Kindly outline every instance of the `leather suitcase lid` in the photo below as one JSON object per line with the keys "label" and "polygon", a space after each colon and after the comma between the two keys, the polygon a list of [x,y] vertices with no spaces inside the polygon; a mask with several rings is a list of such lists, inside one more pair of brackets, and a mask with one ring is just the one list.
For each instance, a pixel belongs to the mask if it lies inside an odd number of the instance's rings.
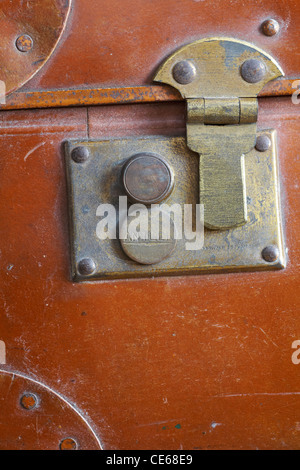
{"label": "leather suitcase lid", "polygon": [[[15,94],[8,97],[7,108],[19,108],[101,104],[125,102],[141,102],[180,100],[180,95],[173,89],[166,86],[154,85],[153,78],[160,64],[179,47],[201,38],[219,36],[241,39],[254,44],[271,55],[279,62],[285,73],[285,79],[274,82],[266,87],[261,95],[265,96],[293,94],[293,82],[300,74],[300,57],[297,38],[300,21],[300,4],[297,0],[279,1],[267,0],[263,2],[250,0],[225,2],[221,0],[208,1],[204,0],[151,0],[137,0],[133,2],[129,0],[70,0],[66,3],[59,0],[39,1],[34,3],[43,6],[40,14],[36,16],[34,12],[19,0],[11,5],[11,20],[16,20],[16,25],[27,15],[27,19],[20,30],[25,34],[27,24],[35,42],[47,9],[53,12],[59,4],[62,9],[61,20],[66,20],[69,4],[72,3],[70,16],[64,33],[57,48],[41,71],[23,87],[22,92],[38,93],[34,95]],[[278,22],[279,31],[272,36],[264,34],[262,24],[270,17]],[[22,85],[31,75],[24,70],[24,75],[15,85]],[[61,34],[63,27],[61,23],[57,37]],[[34,48],[27,56],[33,56]],[[5,0],[4,7],[11,3]],[[6,57],[4,48],[1,53]],[[21,61],[25,55],[20,54]],[[54,93],[45,95],[49,91]]]}

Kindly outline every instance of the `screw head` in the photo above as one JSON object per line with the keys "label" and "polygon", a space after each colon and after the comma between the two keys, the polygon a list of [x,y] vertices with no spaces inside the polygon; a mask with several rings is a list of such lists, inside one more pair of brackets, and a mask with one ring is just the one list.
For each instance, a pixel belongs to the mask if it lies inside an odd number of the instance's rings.
{"label": "screw head", "polygon": [[279,31],[280,30],[280,26],[278,22],[274,19],[269,19],[265,21],[264,21],[262,25],[262,29],[263,33],[267,36],[272,36],[276,35]]}
{"label": "screw head", "polygon": [[264,152],[268,150],[271,147],[272,143],[270,138],[266,135],[260,135],[262,136],[258,136],[256,140],[256,150],[258,150],[260,152]]}
{"label": "screw head", "polygon": [[274,245],[270,245],[270,246],[265,247],[262,252],[262,256],[264,260],[270,263],[272,263],[278,260],[279,256],[279,251],[278,247]]}
{"label": "screw head", "polygon": [[78,448],[77,442],[74,439],[70,438],[65,438],[67,439],[62,440],[60,444],[60,450],[77,450]]}
{"label": "screw head", "polygon": [[82,259],[78,264],[78,271],[80,275],[86,276],[90,275],[94,273],[96,269],[96,265],[94,261],[90,258],[84,258],[86,259]]}
{"label": "screw head", "polygon": [[38,404],[38,400],[37,396],[31,393],[25,393],[21,398],[20,402],[22,407],[27,410],[31,410],[35,408],[36,408],[37,404]]}
{"label": "screw head", "polygon": [[24,53],[28,52],[32,49],[33,45],[33,40],[29,35],[25,34],[20,36],[19,36],[16,41],[16,46],[19,51]]}
{"label": "screw head", "polygon": [[179,62],[174,66],[172,71],[173,77],[177,83],[185,85],[189,84],[194,80],[197,74],[197,71],[195,66],[191,61],[187,60],[184,60]]}
{"label": "screw head", "polygon": [[257,59],[249,59],[243,63],[241,70],[241,73],[244,80],[249,83],[257,83],[261,81],[262,81],[266,74],[266,68],[263,62]]}
{"label": "screw head", "polygon": [[77,147],[72,151],[71,156],[74,162],[79,163],[83,163],[87,161],[89,159],[90,153],[88,148],[83,146],[79,146],[81,147]]}

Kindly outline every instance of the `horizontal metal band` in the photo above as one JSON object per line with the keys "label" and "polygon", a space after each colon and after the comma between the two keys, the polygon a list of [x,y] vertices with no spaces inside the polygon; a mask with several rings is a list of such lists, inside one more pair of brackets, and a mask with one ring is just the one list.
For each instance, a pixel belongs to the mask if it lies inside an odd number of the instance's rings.
{"label": "horizontal metal band", "polygon": [[[183,101],[181,94],[171,87],[156,85],[154,86],[128,87],[126,88],[94,88],[62,90],[36,91],[20,91],[12,93],[6,98],[6,104],[0,105],[0,110],[36,109],[43,108],[51,108],[106,105],[137,103],[169,102],[176,101]],[[258,97],[285,96],[292,95],[295,91],[293,85],[296,79],[280,79],[266,85]]]}

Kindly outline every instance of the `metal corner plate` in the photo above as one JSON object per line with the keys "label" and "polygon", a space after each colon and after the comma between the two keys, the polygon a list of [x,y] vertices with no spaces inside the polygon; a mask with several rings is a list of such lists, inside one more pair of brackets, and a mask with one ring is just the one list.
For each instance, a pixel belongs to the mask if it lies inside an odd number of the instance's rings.
{"label": "metal corner plate", "polygon": [[[124,163],[132,156],[141,152],[151,152],[160,155],[173,169],[175,177],[174,190],[165,202],[170,205],[177,203],[197,205],[199,198],[199,155],[189,150],[184,137],[153,137],[90,141],[79,140],[66,142],[66,166],[67,170],[71,244],[72,276],[74,281],[86,281],[136,278],[160,276],[270,270],[277,270],[286,267],[286,257],[280,209],[280,189],[279,184],[276,130],[265,130],[257,134],[268,135],[272,142],[271,148],[263,153],[254,149],[245,156],[248,220],[245,225],[233,229],[218,231],[205,229],[203,250],[195,251],[185,251],[185,240],[178,240],[176,248],[168,258],[155,265],[142,265],[128,258],[121,246],[120,240],[99,240],[95,232],[99,220],[97,209],[100,204],[112,204],[118,209],[119,197],[125,195],[121,176]],[[71,158],[72,150],[79,146],[88,147],[90,156],[86,162],[79,164]],[[90,275],[82,275],[77,271],[80,260],[90,258],[95,262],[95,271]],[[279,258],[274,262],[268,262],[263,259],[262,250],[269,245],[278,246]]]}

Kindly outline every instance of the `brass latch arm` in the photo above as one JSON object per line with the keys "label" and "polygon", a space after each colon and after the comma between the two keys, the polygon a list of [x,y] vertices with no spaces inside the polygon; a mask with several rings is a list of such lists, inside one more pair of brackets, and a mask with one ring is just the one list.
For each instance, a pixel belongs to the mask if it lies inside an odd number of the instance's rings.
{"label": "brass latch arm", "polygon": [[208,229],[225,229],[245,224],[247,220],[247,211],[244,154],[250,152],[255,145],[256,127],[258,112],[258,98],[210,99],[187,99],[187,144],[190,149],[200,154],[200,200],[205,208],[205,224]]}
{"label": "brass latch arm", "polygon": [[256,140],[258,107],[257,96],[265,84],[284,74],[272,57],[255,47],[242,41],[221,38],[219,39],[205,39],[185,46],[175,53],[162,65],[155,78],[156,81],[167,83],[178,89],[187,100],[187,146],[200,155],[200,202],[204,204],[205,216],[205,224],[207,228],[219,230],[232,228],[245,224],[247,220],[245,169],[244,156],[254,148]]}

